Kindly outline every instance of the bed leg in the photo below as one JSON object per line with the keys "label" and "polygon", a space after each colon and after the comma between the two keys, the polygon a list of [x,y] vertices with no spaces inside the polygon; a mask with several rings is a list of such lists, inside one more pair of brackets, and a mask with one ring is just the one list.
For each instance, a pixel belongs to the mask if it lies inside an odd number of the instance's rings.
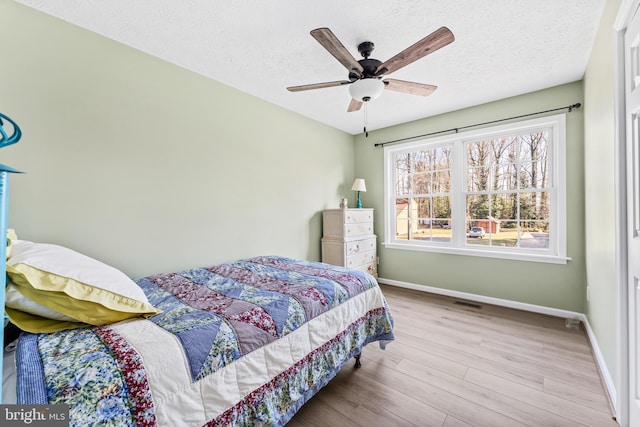
{"label": "bed leg", "polygon": [[355,363],[354,368],[360,368],[361,366],[361,360],[360,362],[361,357],[361,353],[358,354],[354,356],[355,360]]}

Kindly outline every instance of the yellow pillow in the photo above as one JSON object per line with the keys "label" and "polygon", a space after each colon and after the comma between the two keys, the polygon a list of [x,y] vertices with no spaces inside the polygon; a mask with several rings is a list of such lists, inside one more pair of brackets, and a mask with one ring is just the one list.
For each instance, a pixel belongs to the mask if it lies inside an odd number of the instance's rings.
{"label": "yellow pillow", "polygon": [[[12,244],[11,256],[7,261],[7,273],[12,284],[9,288],[18,292],[24,298],[16,297],[7,301],[7,312],[12,322],[22,329],[31,332],[49,332],[53,329],[50,320],[59,321],[60,330],[70,328],[76,322],[77,326],[92,325],[103,325],[142,315],[147,317],[161,312],[150,304],[141,288],[123,273],[112,267],[70,249],[55,245],[16,240]],[[47,309],[59,314],[63,317],[48,315]],[[34,315],[27,320],[26,314]],[[40,319],[47,319],[45,325]],[[45,310],[37,309],[44,306]]]}
{"label": "yellow pillow", "polygon": [[68,329],[72,329],[89,326],[87,323],[60,321],[38,316],[6,307],[5,310],[11,322],[24,331],[35,333],[46,333],[55,332]]}

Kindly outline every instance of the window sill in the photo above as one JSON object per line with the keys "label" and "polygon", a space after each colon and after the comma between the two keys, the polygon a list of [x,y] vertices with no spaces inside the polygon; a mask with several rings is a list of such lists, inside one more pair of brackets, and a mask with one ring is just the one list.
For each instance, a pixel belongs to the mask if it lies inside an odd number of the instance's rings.
{"label": "window sill", "polygon": [[386,242],[381,244],[387,249],[396,249],[439,253],[457,255],[473,256],[511,260],[559,264],[565,264],[572,259],[565,256],[535,253],[529,252],[509,252],[487,249],[480,250],[468,248],[454,248],[446,246],[429,246],[407,243],[388,243]]}

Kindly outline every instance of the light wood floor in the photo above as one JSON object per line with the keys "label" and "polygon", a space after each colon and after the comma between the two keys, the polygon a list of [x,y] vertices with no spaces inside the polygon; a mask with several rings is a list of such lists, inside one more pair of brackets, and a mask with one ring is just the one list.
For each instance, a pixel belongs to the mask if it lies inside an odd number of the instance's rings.
{"label": "light wood floor", "polygon": [[353,369],[353,362],[346,365],[332,381],[303,407],[289,423],[289,427],[330,426],[423,426],[446,427],[483,426],[491,427],[508,426],[579,426],[612,427],[619,425],[615,422],[582,325],[566,328],[564,319],[483,304],[478,308],[457,304],[455,299],[394,287],[381,285],[395,321],[394,333],[396,338],[383,352],[375,342],[364,349],[361,369]]}

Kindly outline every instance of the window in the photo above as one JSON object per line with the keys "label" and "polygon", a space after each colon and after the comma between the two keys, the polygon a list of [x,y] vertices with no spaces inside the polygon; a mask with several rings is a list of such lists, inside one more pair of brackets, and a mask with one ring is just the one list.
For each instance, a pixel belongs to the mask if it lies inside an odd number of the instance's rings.
{"label": "window", "polygon": [[555,115],[550,117],[385,147],[385,247],[558,263],[566,263],[565,196],[565,115]]}

